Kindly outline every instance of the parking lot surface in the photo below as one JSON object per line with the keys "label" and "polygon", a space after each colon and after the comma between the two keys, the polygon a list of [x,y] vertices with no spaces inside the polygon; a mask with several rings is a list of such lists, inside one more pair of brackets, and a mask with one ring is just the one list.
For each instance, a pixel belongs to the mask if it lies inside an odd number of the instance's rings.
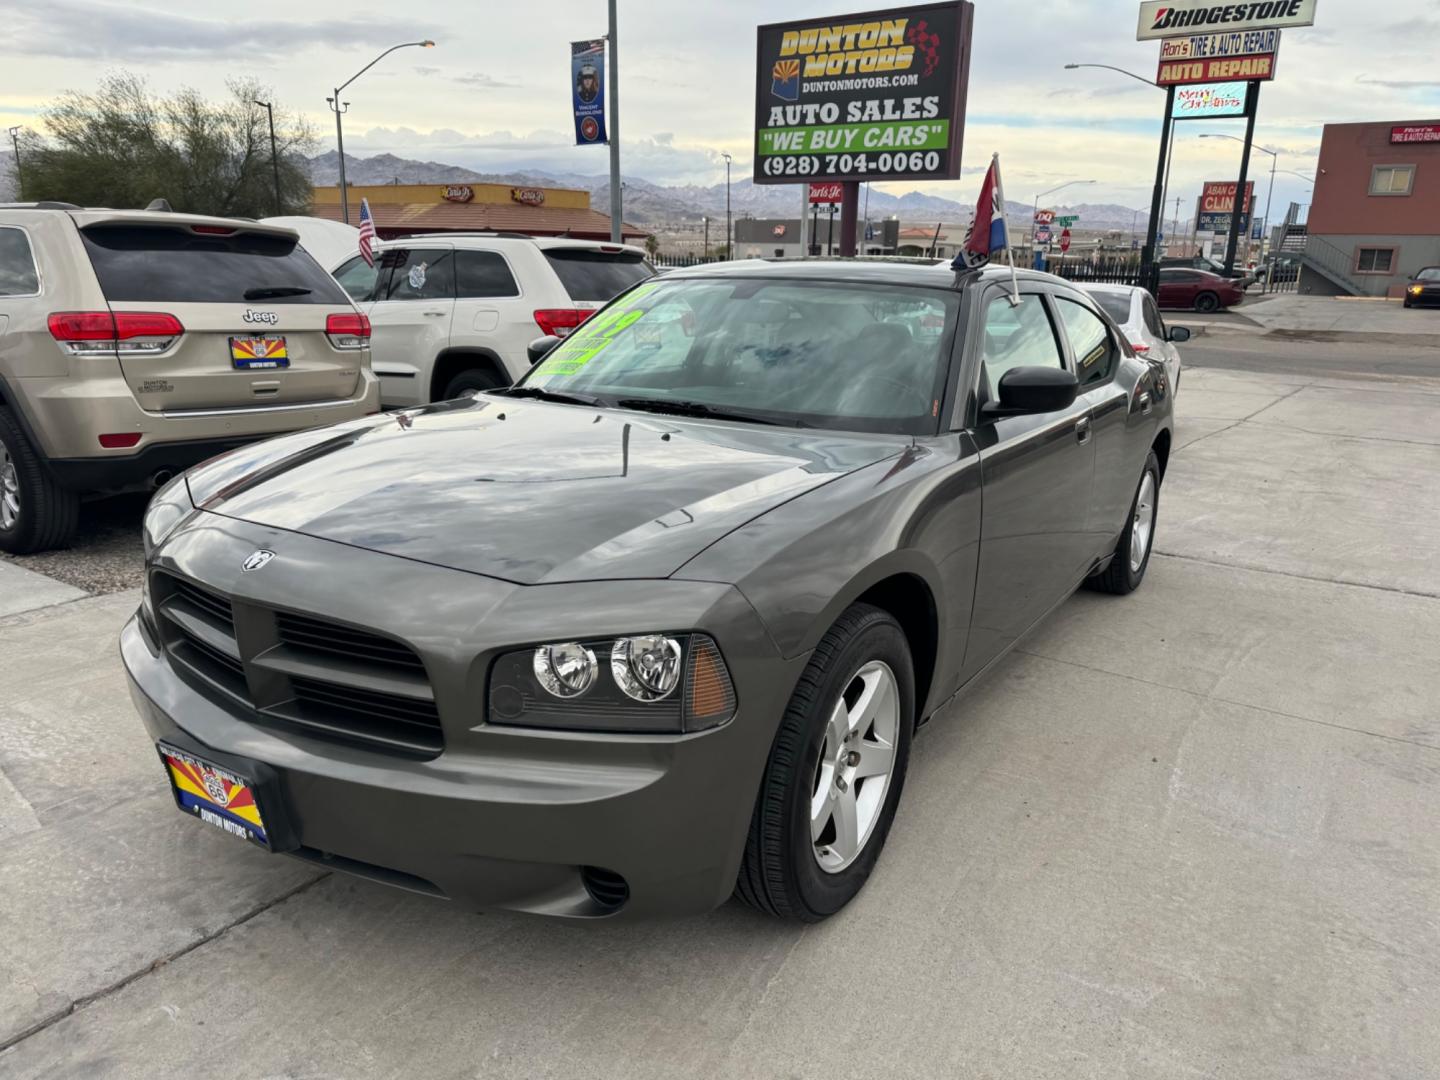
{"label": "parking lot surface", "polygon": [[830,922],[806,928],[772,922],[733,904],[701,919],[644,925],[576,924],[473,912],[259,853],[177,814],[126,691],[114,639],[137,602],[134,590],[54,601],[0,619],[0,972],[0,1074],[24,1077],[173,1077],[218,1065],[237,1077],[1181,1077],[1410,1078],[1440,1074],[1440,602],[1440,385],[1417,368],[1361,379],[1264,361],[1274,344],[1231,371],[1204,361],[1228,348],[1207,335],[1181,385],[1175,448],[1161,497],[1156,553],[1143,588],[1127,599],[1080,592],[918,739],[900,812],[883,858],[861,897]]}

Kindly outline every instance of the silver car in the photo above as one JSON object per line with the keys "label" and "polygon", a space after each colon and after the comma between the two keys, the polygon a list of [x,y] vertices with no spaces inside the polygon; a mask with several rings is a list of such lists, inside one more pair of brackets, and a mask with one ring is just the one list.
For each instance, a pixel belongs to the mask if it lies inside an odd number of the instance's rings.
{"label": "silver car", "polygon": [[1134,286],[1103,284],[1087,284],[1082,286],[1121,329],[1138,355],[1163,362],[1172,394],[1178,391],[1182,365],[1179,352],[1175,345],[1189,340],[1191,332],[1187,327],[1165,325],[1153,297],[1144,289]]}

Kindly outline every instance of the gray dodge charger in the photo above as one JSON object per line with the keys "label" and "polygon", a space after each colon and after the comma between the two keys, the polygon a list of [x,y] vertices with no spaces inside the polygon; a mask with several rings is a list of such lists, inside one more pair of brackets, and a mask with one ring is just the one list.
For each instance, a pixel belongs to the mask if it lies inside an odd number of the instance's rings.
{"label": "gray dodge charger", "polygon": [[536,342],[532,372],[515,387],[289,436],[235,451],[189,471],[157,495],[144,521],[147,567],[142,605],[120,638],[135,703],[157,747],[157,767],[182,811],[266,850],[468,905],[588,918],[705,911],[732,896],[773,915],[814,922],[840,910],[872,874],[900,803],[913,736],[1082,583],[1121,595],[1139,586],[1148,565],[1173,424],[1164,369],[1138,358],[1088,296],[1054,276],[1003,271],[861,261],[741,262],[673,273],[636,285],[564,339]]}

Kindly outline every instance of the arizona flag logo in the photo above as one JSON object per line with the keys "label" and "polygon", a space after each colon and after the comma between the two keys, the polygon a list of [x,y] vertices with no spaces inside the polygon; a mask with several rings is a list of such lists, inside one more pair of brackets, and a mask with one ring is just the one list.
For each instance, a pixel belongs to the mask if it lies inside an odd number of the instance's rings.
{"label": "arizona flag logo", "polygon": [[800,89],[800,61],[796,59],[775,61],[772,71],[772,95],[787,101],[798,101]]}

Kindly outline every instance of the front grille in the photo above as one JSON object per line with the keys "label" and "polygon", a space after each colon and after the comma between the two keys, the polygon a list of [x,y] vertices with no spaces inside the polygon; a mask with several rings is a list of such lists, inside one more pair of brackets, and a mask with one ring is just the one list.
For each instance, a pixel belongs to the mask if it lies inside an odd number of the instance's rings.
{"label": "front grille", "polygon": [[444,749],[443,733],[431,685],[421,659],[403,643],[353,627],[228,598],[179,576],[157,571],[152,579],[152,594],[160,620],[160,637],[173,666],[201,691],[245,708],[252,719],[302,730],[311,735],[363,744],[376,750],[432,758]]}
{"label": "front grille", "polygon": [[423,672],[423,665],[413,651],[398,642],[366,632],[305,616],[279,612],[277,616],[278,635],[282,642],[295,647]]}

